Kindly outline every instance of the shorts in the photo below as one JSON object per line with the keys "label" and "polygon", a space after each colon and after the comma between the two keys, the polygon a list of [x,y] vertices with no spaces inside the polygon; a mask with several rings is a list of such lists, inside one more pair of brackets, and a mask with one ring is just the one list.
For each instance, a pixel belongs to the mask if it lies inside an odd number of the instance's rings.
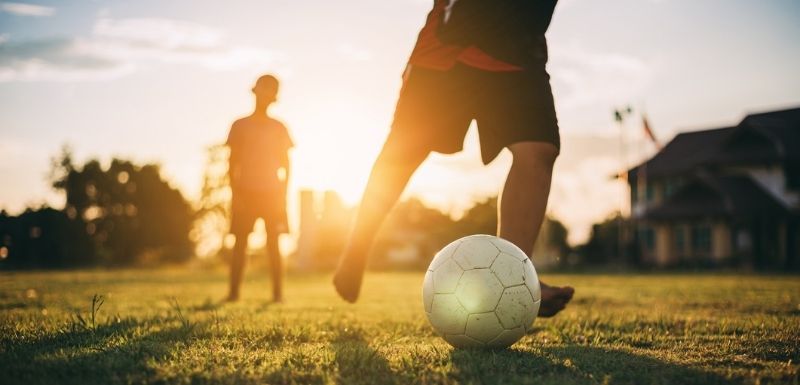
{"label": "shorts", "polygon": [[273,234],[282,234],[288,232],[288,224],[285,197],[281,194],[273,194],[264,191],[244,190],[237,190],[233,192],[231,202],[231,224],[230,233],[237,235],[243,235],[251,233],[256,220],[262,217],[267,232]]}
{"label": "shorts", "polygon": [[513,143],[531,141],[552,143],[559,149],[560,143],[559,131],[549,79],[543,63],[539,68],[527,68],[521,71],[494,72],[477,69],[460,63],[446,71],[409,66],[397,104],[389,140],[411,141],[432,151],[449,154],[461,151],[466,133],[473,119],[478,123],[482,162],[486,165],[495,158],[503,148]]}

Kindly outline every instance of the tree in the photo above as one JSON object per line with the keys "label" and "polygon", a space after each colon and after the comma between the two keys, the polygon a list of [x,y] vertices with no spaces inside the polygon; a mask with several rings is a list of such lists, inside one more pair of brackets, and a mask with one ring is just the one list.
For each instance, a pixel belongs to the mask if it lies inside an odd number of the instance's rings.
{"label": "tree", "polygon": [[223,144],[219,144],[208,147],[202,189],[195,221],[191,233],[191,239],[195,242],[197,255],[201,257],[218,256],[224,249],[224,240],[229,228],[231,191],[228,176],[228,160],[229,152],[228,147]]}
{"label": "tree", "polygon": [[194,216],[192,208],[177,189],[173,188],[161,177],[159,166],[152,164],[138,166],[127,160],[113,159],[108,167],[104,168],[98,160],[90,160],[79,168],[74,164],[69,150],[65,149],[59,158],[54,161],[51,176],[53,187],[66,195],[65,213],[69,218],[83,220],[87,234],[91,238],[100,261],[117,265],[127,265],[137,262],[155,263],[184,261],[192,255],[192,243],[188,237]]}
{"label": "tree", "polygon": [[0,266],[13,269],[77,267],[90,265],[95,262],[93,245],[85,230],[85,225],[82,221],[68,217],[64,212],[47,207],[36,209],[28,209],[19,216],[10,216],[4,211],[0,212],[0,262]]}

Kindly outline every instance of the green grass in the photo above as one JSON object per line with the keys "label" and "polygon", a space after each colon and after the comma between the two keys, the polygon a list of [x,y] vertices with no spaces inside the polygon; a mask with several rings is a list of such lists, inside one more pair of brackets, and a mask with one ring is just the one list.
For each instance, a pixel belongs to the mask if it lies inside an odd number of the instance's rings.
{"label": "green grass", "polygon": [[[270,304],[263,272],[251,273],[241,304],[218,306],[217,300],[224,295],[226,281],[223,272],[187,271],[116,271],[112,272],[0,273],[0,384],[102,384],[135,383],[184,384],[211,383],[327,383],[358,384],[425,383],[634,384],[797,383],[800,354],[800,279],[791,276],[625,275],[545,275],[552,283],[572,283],[578,291],[571,307],[554,319],[536,319],[535,330],[507,351],[455,350],[434,335],[425,318],[420,299],[421,273],[369,274],[361,303],[347,306],[333,295],[326,276],[289,277],[286,304]],[[94,294],[100,296],[91,311]]]}

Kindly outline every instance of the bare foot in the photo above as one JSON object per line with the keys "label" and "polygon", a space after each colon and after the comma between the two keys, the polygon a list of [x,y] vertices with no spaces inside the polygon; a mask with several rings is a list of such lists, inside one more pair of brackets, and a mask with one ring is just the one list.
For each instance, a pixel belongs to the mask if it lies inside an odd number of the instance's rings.
{"label": "bare foot", "polygon": [[561,287],[551,286],[544,283],[540,283],[541,289],[541,305],[538,314],[539,317],[552,317],[564,309],[567,304],[572,298],[574,294],[574,288],[567,286]]}
{"label": "bare foot", "polygon": [[350,303],[355,303],[358,299],[363,278],[364,270],[364,263],[354,263],[346,257],[343,257],[334,275],[333,280],[334,287],[341,298]]}
{"label": "bare foot", "polygon": [[222,301],[228,303],[236,302],[239,300],[239,296],[240,295],[231,293]]}

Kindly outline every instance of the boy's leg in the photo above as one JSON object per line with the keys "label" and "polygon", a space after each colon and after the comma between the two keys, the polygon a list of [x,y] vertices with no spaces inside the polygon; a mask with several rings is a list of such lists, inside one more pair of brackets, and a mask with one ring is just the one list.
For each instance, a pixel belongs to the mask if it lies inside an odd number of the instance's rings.
{"label": "boy's leg", "polygon": [[[520,247],[527,255],[532,256],[532,251],[544,218],[550,187],[553,166],[558,153],[556,146],[545,142],[520,142],[508,146],[513,156],[513,162],[505,184],[499,206],[498,235]],[[542,299],[539,315],[546,317],[553,316],[565,307],[572,297],[574,289],[570,287],[555,287],[541,283]]]}
{"label": "boy's leg", "polygon": [[247,244],[247,234],[236,234],[231,263],[229,289],[229,293],[226,301],[235,301],[239,299],[241,283],[245,264],[245,252]]}
{"label": "boy's leg", "polygon": [[278,232],[273,230],[274,231],[267,231],[267,251],[269,262],[269,267],[271,275],[273,300],[275,302],[282,302],[283,300],[282,288],[283,274],[283,270],[282,257],[279,248],[279,236]]}
{"label": "boy's leg", "polygon": [[334,286],[341,297],[349,302],[355,302],[358,297],[369,250],[381,224],[402,193],[410,178],[428,155],[430,151],[412,142],[399,139],[390,135],[385,144],[374,165],[359,208],[353,228],[334,277]]}

